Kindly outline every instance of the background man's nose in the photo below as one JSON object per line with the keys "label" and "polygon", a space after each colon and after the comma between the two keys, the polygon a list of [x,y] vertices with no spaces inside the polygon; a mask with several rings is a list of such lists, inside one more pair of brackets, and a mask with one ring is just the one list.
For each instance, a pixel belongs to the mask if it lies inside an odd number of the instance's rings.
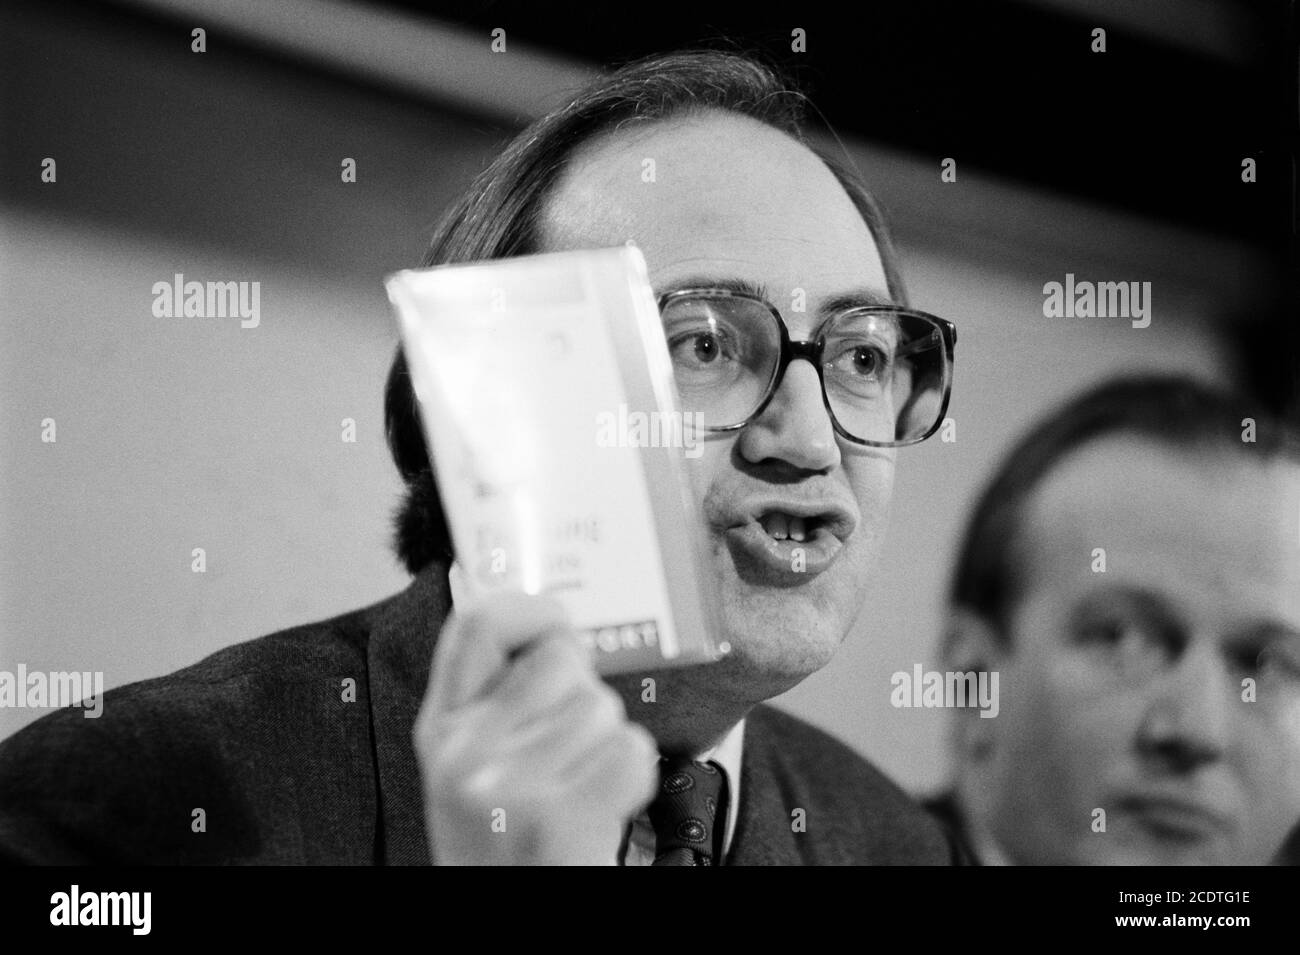
{"label": "background man's nose", "polygon": [[1139,731],[1139,747],[1145,756],[1160,761],[1170,770],[1185,772],[1222,757],[1230,742],[1235,706],[1239,701],[1225,664],[1213,642],[1193,641],[1181,655],[1173,668],[1161,677],[1157,686],[1153,687]]}
{"label": "background man's nose", "polygon": [[742,431],[740,439],[740,453],[748,460],[755,463],[770,459],[778,459],[800,469],[823,471],[840,464],[840,452],[834,428],[824,401],[817,371],[807,360],[795,360],[787,367],[781,384],[762,414]]}

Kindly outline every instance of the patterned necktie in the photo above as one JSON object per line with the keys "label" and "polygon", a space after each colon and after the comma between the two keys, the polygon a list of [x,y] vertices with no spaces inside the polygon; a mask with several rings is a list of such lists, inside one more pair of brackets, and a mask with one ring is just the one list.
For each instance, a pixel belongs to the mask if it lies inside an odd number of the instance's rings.
{"label": "patterned necktie", "polygon": [[684,866],[720,864],[726,816],[726,779],[717,764],[696,762],[688,758],[662,758],[660,762],[660,789],[647,811],[656,834],[655,866]]}

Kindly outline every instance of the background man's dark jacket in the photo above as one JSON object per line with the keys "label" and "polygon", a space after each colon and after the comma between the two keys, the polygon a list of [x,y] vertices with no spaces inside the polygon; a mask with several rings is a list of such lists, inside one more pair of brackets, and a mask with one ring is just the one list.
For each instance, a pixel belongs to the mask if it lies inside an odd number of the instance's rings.
{"label": "background man's dark jacket", "polygon": [[[0,744],[0,858],[13,863],[422,864],[430,861],[411,731],[425,688],[434,639],[450,607],[445,565],[433,565],[404,592],[371,607],[234,646],[176,673],[109,691],[99,719],[88,719],[75,706],[50,714]],[[770,707],[758,707],[746,721],[740,813],[728,864],[948,864],[953,852],[940,828],[898,788],[843,744],[807,724]],[[805,832],[792,831],[795,809],[803,809]],[[348,702],[347,681],[354,681],[356,699]],[[194,832],[200,808],[205,831]]]}
{"label": "background man's dark jacket", "polygon": [[979,866],[984,865],[975,852],[970,842],[956,794],[954,790],[946,790],[922,801],[922,805],[929,811],[944,828],[950,839],[964,859],[966,864]]}

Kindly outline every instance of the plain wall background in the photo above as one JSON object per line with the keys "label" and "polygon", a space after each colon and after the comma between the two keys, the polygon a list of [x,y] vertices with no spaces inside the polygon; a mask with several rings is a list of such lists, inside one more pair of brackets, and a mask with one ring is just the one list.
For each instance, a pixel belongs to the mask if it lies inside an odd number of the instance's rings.
{"label": "plain wall background", "polygon": [[[23,79],[24,108],[6,102],[0,248],[0,669],[103,671],[109,687],[168,672],[229,644],[375,602],[408,580],[388,548],[389,522],[401,488],[383,439],[382,388],[398,337],[380,281],[387,270],[417,264],[427,230],[440,208],[493,153],[505,132],[492,122],[402,99],[218,43],[204,59],[170,49],[167,28],[118,30],[94,13],[69,22],[29,13],[5,22],[3,50]],[[1043,410],[1083,385],[1125,368],[1189,369],[1217,379],[1226,373],[1213,322],[1242,265],[1220,242],[970,174],[943,186],[934,157],[902,156],[858,142],[850,148],[893,215],[914,305],[958,323],[954,418],[958,440],[900,450],[894,512],[882,566],[867,586],[866,609],[836,661],[779,702],[845,739],[910,788],[932,788],[944,778],[943,712],[891,708],[889,675],[934,661],[953,549],[974,496],[1007,445]],[[1042,286],[1071,272],[1083,279],[1153,281],[1155,317],[1150,328],[1133,330],[1125,319],[1044,319]],[[151,314],[152,285],[180,272],[188,279],[261,282],[261,326],[242,330],[237,319],[158,319]],[[42,715],[27,709],[0,709],[0,737]],[[43,156],[59,158],[58,184],[38,183]],[[358,184],[338,181],[343,156],[358,158]],[[45,417],[57,420],[57,444],[39,440]],[[206,549],[207,573],[189,570],[194,547]],[[341,441],[343,418],[356,419],[356,444]]]}

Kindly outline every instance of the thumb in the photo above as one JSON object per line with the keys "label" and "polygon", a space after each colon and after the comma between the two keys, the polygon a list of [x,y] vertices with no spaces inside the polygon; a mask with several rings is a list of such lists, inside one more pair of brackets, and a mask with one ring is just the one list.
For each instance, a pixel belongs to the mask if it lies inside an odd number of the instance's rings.
{"label": "thumb", "polygon": [[558,632],[571,631],[572,627],[566,610],[553,598],[507,591],[489,594],[479,603],[451,614],[442,629],[433,657],[425,702],[426,708],[433,714],[458,708],[489,691],[509,667],[511,659],[534,644]]}

